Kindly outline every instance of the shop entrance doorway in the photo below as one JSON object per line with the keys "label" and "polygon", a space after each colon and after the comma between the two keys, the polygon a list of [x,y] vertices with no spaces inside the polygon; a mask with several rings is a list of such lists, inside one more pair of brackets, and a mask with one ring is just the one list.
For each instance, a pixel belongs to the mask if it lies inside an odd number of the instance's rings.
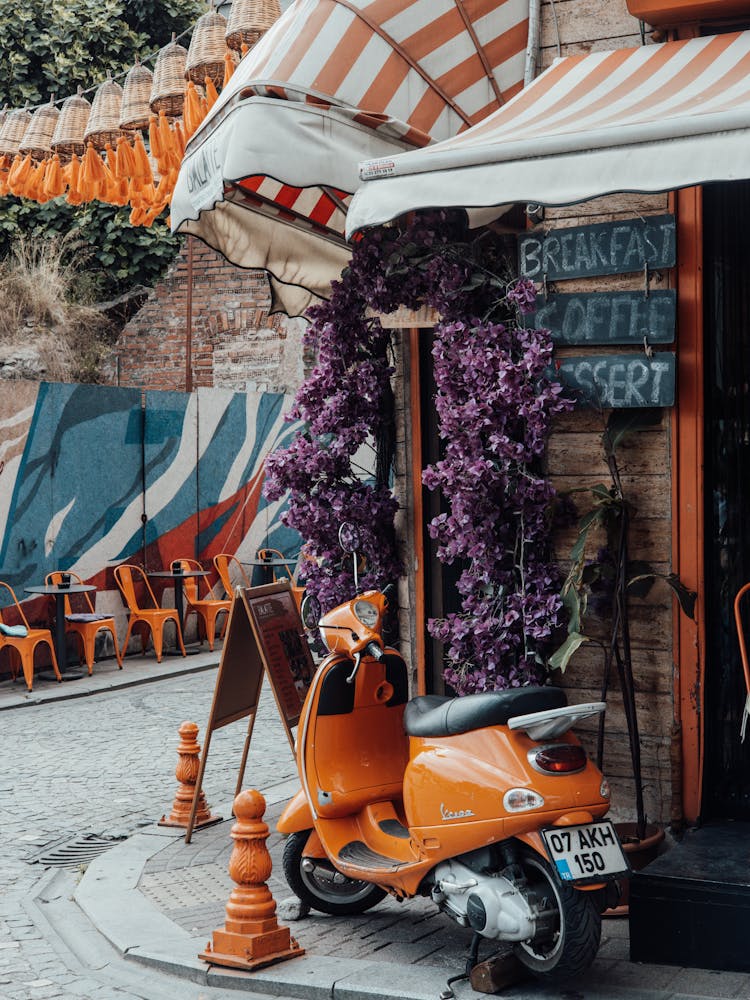
{"label": "shop entrance doorway", "polygon": [[733,599],[739,588],[750,579],[750,181],[705,186],[703,194],[704,254],[704,306],[705,534],[705,745],[702,811],[703,820],[720,819],[750,820],[750,729],[744,744],[739,736],[746,693],[733,614]]}

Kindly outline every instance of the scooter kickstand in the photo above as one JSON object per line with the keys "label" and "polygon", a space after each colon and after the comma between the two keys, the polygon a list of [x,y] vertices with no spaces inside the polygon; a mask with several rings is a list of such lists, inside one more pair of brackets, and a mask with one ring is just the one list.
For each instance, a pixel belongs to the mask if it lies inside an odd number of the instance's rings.
{"label": "scooter kickstand", "polygon": [[472,970],[478,962],[479,949],[482,938],[480,934],[475,932],[472,939],[464,973],[452,977],[447,980],[445,989],[441,992],[439,1000],[455,1000],[455,994],[452,988],[453,983],[463,980],[468,980]]}

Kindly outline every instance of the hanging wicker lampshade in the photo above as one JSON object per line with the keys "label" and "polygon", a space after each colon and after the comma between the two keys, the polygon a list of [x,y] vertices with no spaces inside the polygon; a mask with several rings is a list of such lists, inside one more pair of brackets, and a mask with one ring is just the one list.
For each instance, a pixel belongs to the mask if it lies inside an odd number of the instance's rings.
{"label": "hanging wicker lampshade", "polygon": [[58,153],[62,163],[68,162],[74,154],[81,156],[85,151],[84,135],[88,124],[91,112],[91,104],[83,95],[80,87],[78,93],[66,99],[63,103],[51,142],[52,151]]}
{"label": "hanging wicker lampshade", "polygon": [[197,84],[203,84],[206,77],[211,78],[217,88],[222,86],[225,69],[224,57],[227,50],[226,40],[227,20],[219,13],[212,9],[202,15],[194,26],[186,63],[185,78]]}
{"label": "hanging wicker lampshade", "polygon": [[279,0],[233,0],[229,16],[226,37],[226,43],[230,49],[240,52],[243,44],[251,48],[260,38],[275,22],[281,14]]}
{"label": "hanging wicker lampshade", "polygon": [[0,110],[0,131],[1,131],[9,112],[7,108],[3,108],[5,109]]}
{"label": "hanging wicker lampshade", "polygon": [[91,142],[97,150],[103,150],[107,142],[114,145],[122,131],[119,124],[121,111],[123,90],[115,81],[109,78],[98,88],[94,96],[89,120],[84,133],[84,142]]}
{"label": "hanging wicker lampshade", "polygon": [[15,156],[19,151],[20,144],[31,121],[32,115],[27,109],[18,109],[8,112],[0,133],[0,156]]}
{"label": "hanging wicker lampshade", "polygon": [[188,51],[176,42],[173,35],[172,41],[160,50],[155,63],[150,100],[150,110],[156,114],[163,110],[169,119],[177,117],[182,114],[185,92],[185,71]]}
{"label": "hanging wicker lampshade", "polygon": [[39,107],[34,113],[27,129],[19,145],[19,152],[23,155],[29,153],[35,161],[48,158],[52,155],[51,142],[59,118],[60,112],[51,99],[49,104]]}
{"label": "hanging wicker lampshade", "polygon": [[124,84],[119,126],[126,132],[147,129],[151,112],[149,104],[153,81],[153,75],[150,69],[137,62],[127,74]]}

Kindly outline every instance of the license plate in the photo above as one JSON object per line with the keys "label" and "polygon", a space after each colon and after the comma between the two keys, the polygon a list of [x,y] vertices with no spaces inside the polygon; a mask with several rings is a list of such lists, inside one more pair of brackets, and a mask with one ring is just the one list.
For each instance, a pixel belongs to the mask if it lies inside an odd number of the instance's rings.
{"label": "license plate", "polygon": [[567,882],[593,882],[631,873],[612,822],[605,821],[577,826],[547,828],[542,834],[549,856],[561,880]]}

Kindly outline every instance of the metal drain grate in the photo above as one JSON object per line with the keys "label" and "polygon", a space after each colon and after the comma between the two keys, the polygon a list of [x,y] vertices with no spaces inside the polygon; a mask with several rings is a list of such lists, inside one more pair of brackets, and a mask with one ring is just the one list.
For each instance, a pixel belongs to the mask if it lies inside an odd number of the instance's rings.
{"label": "metal drain grate", "polygon": [[93,834],[89,834],[56,845],[35,858],[31,859],[29,863],[41,864],[48,866],[74,869],[89,863],[124,839],[120,837],[110,837]]}

